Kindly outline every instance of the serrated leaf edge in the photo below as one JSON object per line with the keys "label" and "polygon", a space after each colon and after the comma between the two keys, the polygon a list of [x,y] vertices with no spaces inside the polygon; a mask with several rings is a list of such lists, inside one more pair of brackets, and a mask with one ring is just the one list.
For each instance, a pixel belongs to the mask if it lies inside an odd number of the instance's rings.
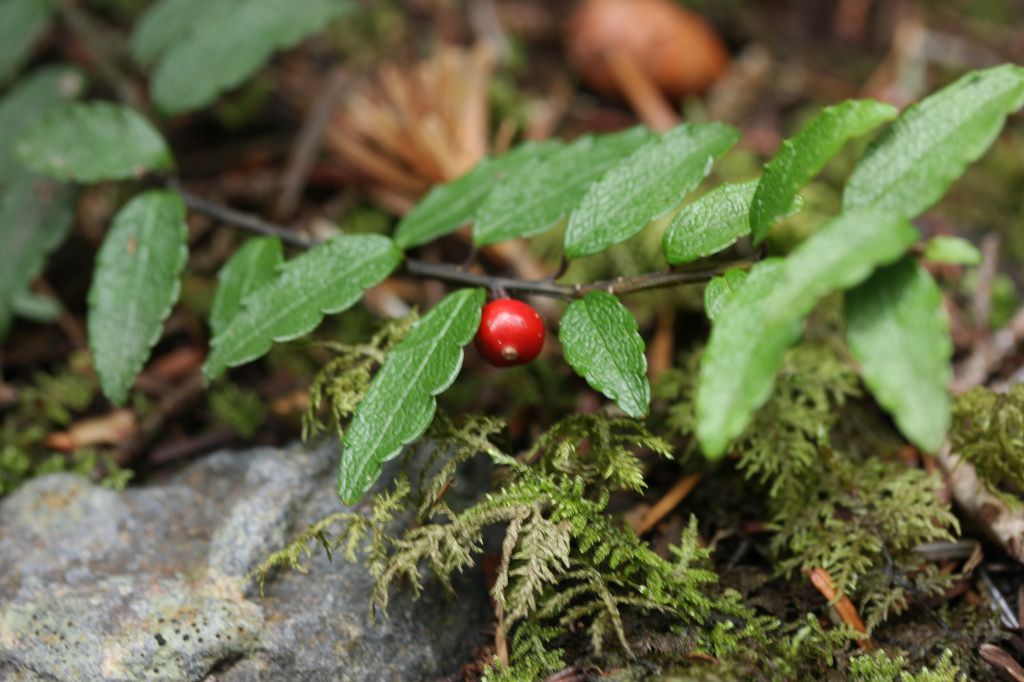
{"label": "serrated leaf edge", "polygon": [[[98,100],[84,101],[68,101],[43,113],[33,122],[24,128],[15,147],[15,154],[18,160],[34,173],[46,177],[67,182],[90,183],[134,179],[140,169],[146,171],[165,171],[174,167],[174,158],[165,138],[151,123],[136,110],[126,106]],[[36,164],[27,141],[32,130],[38,127],[42,128],[68,111],[73,109],[107,110],[113,112],[122,119],[136,118],[142,129],[161,144],[160,155],[146,165],[136,165],[130,173],[109,174],[91,172],[81,173],[70,167],[58,168]]]}
{"label": "serrated leaf edge", "polygon": [[[572,344],[566,345],[560,329],[559,335],[565,357],[570,366],[595,390],[610,398],[628,415],[635,418],[643,418],[649,413],[650,391],[646,375],[647,363],[645,352],[646,346],[639,332],[639,325],[635,318],[616,297],[605,292],[590,292],[584,298],[575,300],[569,307],[570,310],[577,306],[587,317],[591,328],[600,332],[601,328],[593,318],[592,313],[587,304],[587,299],[593,296],[609,296],[620,311],[626,314],[631,327],[623,338],[640,357],[642,382],[649,390],[641,391],[642,395],[632,395],[631,399],[638,405],[646,405],[645,409],[641,412],[632,411],[623,405],[624,400],[619,391],[603,385],[599,378],[588,374],[581,366],[586,364],[578,354]],[[633,372],[626,371],[621,365],[617,356],[608,345],[605,334],[599,334],[600,340],[607,354],[612,360],[621,376],[630,376]]]}
{"label": "serrated leaf edge", "polygon": [[[956,171],[951,173],[947,170],[946,175],[954,182],[964,174],[967,168],[983,156],[1000,133],[1008,116],[1016,109],[1002,114],[1003,125],[993,133],[987,143],[980,145],[977,154],[965,156],[962,161],[956,164]],[[909,106],[898,118],[897,123],[909,114],[916,115],[917,111],[929,104],[929,100],[942,93],[948,88],[957,85],[964,79],[977,76],[985,71],[1011,66],[1020,74],[1024,74],[1024,68],[1014,65],[1003,64],[986,70],[970,72],[948,86]],[[885,144],[888,138],[884,136],[874,141],[852,172],[843,191],[842,206],[843,211],[855,210],[865,207],[865,202],[847,203],[847,191],[856,177],[861,164]],[[913,163],[908,166],[908,173],[912,171],[928,153],[931,148],[943,146],[958,133],[960,125],[943,133],[939,143],[918,152],[912,159]],[[972,121],[984,112],[977,109],[967,120]],[[877,203],[880,193],[875,191],[872,203]],[[892,127],[885,135],[895,135]],[[946,192],[942,192],[936,201],[940,200]],[[1024,100],[1024,92],[1018,100]],[[916,215],[905,216],[911,219]]]}
{"label": "serrated leaf edge", "polygon": [[[178,262],[170,269],[175,273],[175,277],[166,307],[158,316],[159,321],[150,337],[146,342],[147,351],[144,357],[131,368],[133,376],[137,376],[147,362],[152,350],[163,334],[163,324],[169,316],[177,302],[180,295],[181,285],[180,277],[187,263],[188,257],[187,236],[188,230],[185,218],[187,214],[184,202],[178,194],[170,191],[166,192],[177,198],[181,206],[181,220],[177,226],[182,235],[182,244],[178,252]],[[109,390],[101,373],[97,370],[104,395],[116,406],[124,403],[131,388],[131,384],[115,392]],[[87,298],[87,304],[90,311],[96,303],[96,298],[100,294],[95,288],[95,277],[93,286],[91,286]],[[89,334],[89,347],[94,357],[98,354],[91,334]],[[131,200],[139,199],[149,193],[143,193]],[[164,193],[164,190],[152,190],[153,192]]]}
{"label": "serrated leaf edge", "polygon": [[[765,164],[762,178],[751,200],[748,223],[756,245],[762,241],[775,224],[789,216],[785,213],[768,217],[762,226],[754,217],[760,213],[756,208],[763,205],[765,196],[770,190],[774,173],[778,173],[780,181],[788,176],[791,167],[799,152],[799,143],[804,142],[803,137],[813,135],[813,126],[824,125],[827,119],[840,119],[844,114],[848,114],[851,107],[873,108],[877,117],[866,123],[841,130],[829,140],[832,153],[815,163],[813,172],[807,173],[807,178],[795,183],[791,179],[785,188],[797,196],[800,188],[824,169],[833,158],[851,141],[868,133],[884,123],[890,122],[899,116],[899,110],[888,104],[871,99],[845,101],[824,108],[805,126],[792,137],[786,139],[773,157]],[[768,184],[763,183],[765,179],[770,180]]]}
{"label": "serrated leaf edge", "polygon": [[[861,371],[862,378],[877,402],[886,412],[892,416],[900,431],[907,439],[928,452],[935,452],[941,447],[942,441],[926,442],[919,438],[920,434],[911,432],[917,429],[906,429],[905,418],[900,409],[907,401],[905,394],[897,387],[893,387],[886,382],[877,382],[878,373],[865,371],[864,355],[859,352],[855,344],[848,343],[850,354],[856,361]],[[916,277],[926,276],[930,283],[930,296],[932,300],[935,318],[942,333],[940,352],[945,361],[944,365],[948,367],[948,363],[953,354],[953,345],[949,335],[949,319],[943,307],[941,291],[931,275],[918,264],[914,263]],[[948,431],[949,423],[948,407],[944,431]],[[951,370],[945,378],[947,385],[952,376]]]}
{"label": "serrated leaf edge", "polygon": [[[344,501],[351,504],[357,501],[348,496],[354,492],[351,486],[359,481],[367,470],[370,463],[378,467],[397,456],[407,444],[416,440],[428,429],[436,411],[436,397],[450,387],[458,376],[464,363],[465,353],[463,349],[476,333],[479,325],[479,313],[477,323],[464,339],[460,338],[452,340],[458,348],[456,360],[449,375],[442,384],[431,390],[425,398],[428,403],[428,417],[418,430],[393,451],[374,461],[370,458],[365,458],[358,464],[358,468],[346,467],[344,463],[349,448],[343,440],[342,447],[341,464],[339,468],[338,495]],[[466,305],[482,307],[483,289],[474,289],[454,308],[440,333],[436,335],[429,352],[426,356],[427,361],[421,362],[414,375],[407,383],[412,386],[428,365],[436,349],[444,343],[447,331],[456,323]],[[368,453],[374,454],[397,415],[396,410],[390,412],[385,424],[376,429],[377,437],[372,446],[367,448]],[[403,352],[400,344],[391,353]],[[374,382],[369,390],[373,390]],[[358,494],[364,494],[365,490]]]}
{"label": "serrated leaf edge", "polygon": [[[717,126],[725,132],[732,131],[732,139],[717,157],[713,152],[708,154],[701,176],[692,187],[680,190],[675,203],[649,216],[646,222],[631,233],[608,244],[592,250],[586,247],[585,239],[579,238],[570,243],[572,218],[594,190],[612,174],[621,167],[629,163],[631,159],[646,152],[648,147],[654,148],[664,143],[665,137],[670,131],[646,142],[624,158],[615,166],[609,169],[601,179],[590,186],[573,211],[563,239],[563,254],[566,259],[574,260],[598,254],[639,234],[659,220],[669,215],[680,206],[690,192],[698,186],[711,172],[717,159],[734,146],[739,139],[740,133],[730,126],[718,123],[709,123],[705,124],[682,124],[688,126]],[[623,201],[632,201],[640,191],[634,189]]]}
{"label": "serrated leaf edge", "polygon": [[[160,79],[160,74],[178,46],[172,46],[156,59],[156,66],[153,70],[151,80],[152,97],[159,110],[168,115],[177,115],[197,110],[210,104],[225,92],[242,83],[266,66],[275,53],[293,48],[314,34],[322,32],[329,24],[339,18],[349,10],[344,3],[335,3],[341,5],[333,14],[325,15],[322,21],[315,25],[275,41],[265,44],[254,68],[240,77],[229,79],[219,79],[215,81],[210,95],[204,101],[188,102],[183,106],[171,105],[163,101],[156,84]],[[194,28],[190,38],[194,35]]]}
{"label": "serrated leaf edge", "polygon": [[[214,354],[211,353],[203,367],[203,374],[207,381],[211,381],[228,369],[240,366],[257,359],[266,354],[275,343],[284,343],[301,337],[316,329],[322,323],[325,316],[339,313],[348,309],[359,300],[361,296],[348,305],[333,306],[324,308],[318,308],[318,314],[315,321],[307,327],[303,327],[293,333],[280,335],[271,337],[267,348],[260,352],[250,354],[223,364],[213,376],[209,374],[209,363]],[[383,281],[394,271],[401,262],[403,255],[394,242],[386,237],[380,236],[381,239],[387,240],[390,246],[394,260],[391,270],[375,282],[363,288],[363,292]],[[234,320],[247,311],[252,304],[252,298],[266,287],[273,286],[276,280],[272,280],[264,286],[259,288],[243,298],[241,305],[235,316]],[[210,345],[212,351],[218,348],[223,342],[223,334],[211,340]],[[278,267],[277,278],[281,276],[285,268],[296,259],[282,262]],[[225,331],[231,328],[229,324]]]}
{"label": "serrated leaf edge", "polygon": [[[208,319],[213,336],[216,337],[225,330],[232,320],[242,309],[245,299],[259,288],[254,289],[250,288],[253,280],[252,272],[247,273],[243,283],[242,291],[246,291],[238,305],[233,316],[222,323],[215,326],[214,322],[223,287],[227,278],[227,269],[231,259],[218,269],[217,278],[217,286]],[[280,271],[281,267],[284,263],[283,252],[283,245],[277,237],[258,237],[237,249],[232,259],[251,243],[267,244],[272,243],[276,245],[276,261],[271,278],[263,284],[270,284]]]}

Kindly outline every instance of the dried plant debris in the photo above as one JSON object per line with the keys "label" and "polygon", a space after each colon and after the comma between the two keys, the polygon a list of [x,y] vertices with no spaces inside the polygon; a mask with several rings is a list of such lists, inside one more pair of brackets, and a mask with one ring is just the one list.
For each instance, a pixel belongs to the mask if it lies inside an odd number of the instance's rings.
{"label": "dried plant debris", "polygon": [[411,66],[392,64],[382,65],[373,79],[353,88],[326,130],[326,145],[348,175],[363,184],[375,199],[394,212],[403,213],[434,185],[453,180],[470,170],[487,154],[489,121],[488,90],[495,59],[489,47],[482,45],[468,50],[452,46],[442,46],[431,59]]}

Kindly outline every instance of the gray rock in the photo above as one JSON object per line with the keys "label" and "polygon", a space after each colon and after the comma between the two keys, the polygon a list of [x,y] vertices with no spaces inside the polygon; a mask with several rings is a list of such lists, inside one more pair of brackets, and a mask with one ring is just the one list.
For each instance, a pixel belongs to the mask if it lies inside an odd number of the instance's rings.
{"label": "gray rock", "polygon": [[262,599],[241,577],[310,522],[342,508],[333,493],[337,444],[317,448],[218,453],[190,466],[164,482],[115,493],[71,475],[51,475],[31,481],[0,503],[0,680],[422,680],[454,673],[483,640],[480,631],[491,620],[484,582],[479,574],[465,576],[456,602],[446,601],[437,590],[428,590],[417,604],[400,592],[392,601],[388,616],[372,619],[367,606],[373,582],[361,566],[327,559],[320,551],[308,562],[309,573],[283,572],[269,584]]}

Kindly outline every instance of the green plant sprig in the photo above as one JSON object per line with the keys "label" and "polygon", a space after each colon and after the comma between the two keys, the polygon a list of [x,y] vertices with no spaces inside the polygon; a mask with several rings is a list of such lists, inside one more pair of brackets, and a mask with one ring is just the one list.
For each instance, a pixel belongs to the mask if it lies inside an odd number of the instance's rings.
{"label": "green plant sprig", "polygon": [[[403,269],[407,274],[420,278],[437,280],[474,287],[482,287],[494,291],[504,291],[566,299],[578,299],[593,291],[603,291],[617,296],[655,289],[705,283],[721,275],[729,269],[750,267],[752,261],[733,261],[710,267],[660,271],[587,283],[559,284],[552,278],[532,280],[470,272],[461,266],[406,258]],[[288,227],[270,222],[251,214],[209,200],[191,193],[172,183],[188,208],[231,226],[266,236],[272,236],[297,247],[308,249],[317,246],[319,242],[300,235]]]}

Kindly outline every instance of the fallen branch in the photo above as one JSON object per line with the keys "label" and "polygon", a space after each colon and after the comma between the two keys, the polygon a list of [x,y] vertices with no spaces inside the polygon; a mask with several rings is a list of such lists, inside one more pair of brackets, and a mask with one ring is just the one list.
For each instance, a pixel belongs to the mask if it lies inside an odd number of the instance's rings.
{"label": "fallen branch", "polygon": [[952,452],[951,446],[947,443],[941,451],[936,454],[936,459],[945,475],[947,483],[957,504],[968,514],[978,520],[991,536],[1008,554],[1019,562],[1024,563],[1024,514],[1019,510],[1012,510],[1007,507],[1005,502],[991,492],[986,485],[978,476],[975,467]]}
{"label": "fallen branch", "polygon": [[[935,458],[943,472],[948,486],[957,504],[969,515],[976,519],[992,538],[1012,557],[1019,562],[1024,563],[1024,512],[1008,508],[1005,502],[990,491],[985,483],[980,479],[974,466],[953,452],[948,440]],[[953,393],[961,393],[984,384],[996,366],[1015,351],[1018,343],[1024,336],[1024,307],[1020,307],[1007,326],[980,344],[971,356],[958,367],[957,375],[952,385]]]}

